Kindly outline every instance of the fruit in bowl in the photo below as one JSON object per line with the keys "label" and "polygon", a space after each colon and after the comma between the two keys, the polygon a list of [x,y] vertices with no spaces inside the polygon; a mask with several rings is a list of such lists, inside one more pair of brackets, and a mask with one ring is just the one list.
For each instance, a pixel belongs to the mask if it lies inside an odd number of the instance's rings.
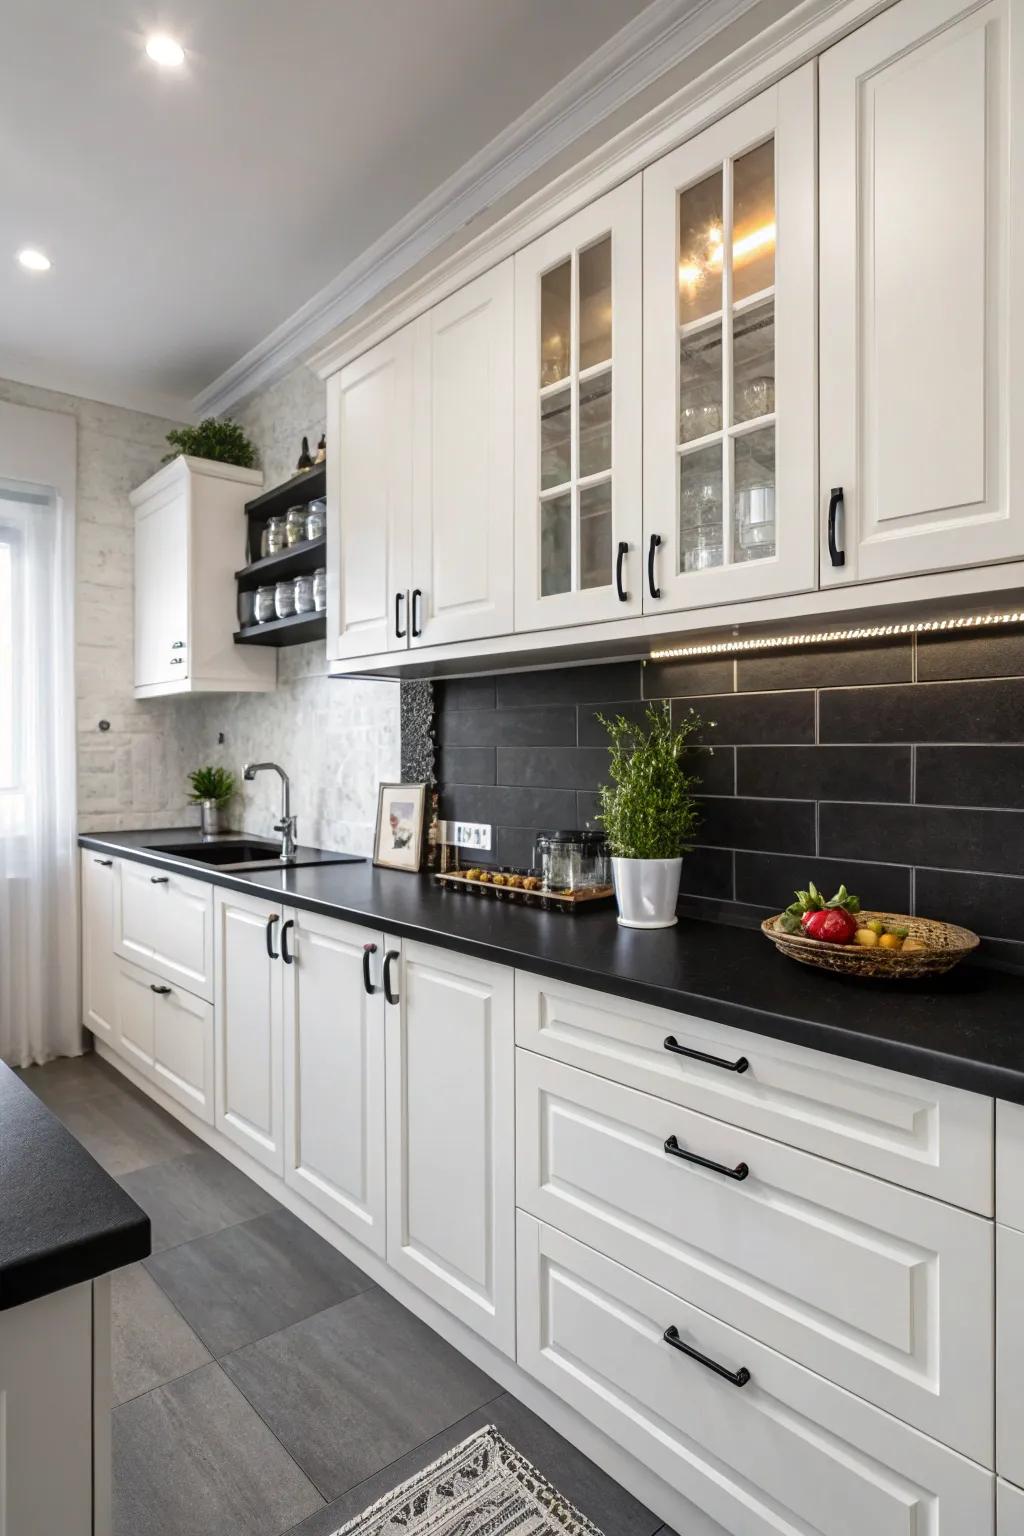
{"label": "fruit in bowl", "polygon": [[785,932],[793,934],[803,932],[805,936],[824,942],[846,944],[853,940],[858,930],[856,914],[860,909],[860,899],[848,892],[844,883],[828,902],[812,881],[807,888],[796,892],[796,901],[789,906],[780,918],[780,925]]}

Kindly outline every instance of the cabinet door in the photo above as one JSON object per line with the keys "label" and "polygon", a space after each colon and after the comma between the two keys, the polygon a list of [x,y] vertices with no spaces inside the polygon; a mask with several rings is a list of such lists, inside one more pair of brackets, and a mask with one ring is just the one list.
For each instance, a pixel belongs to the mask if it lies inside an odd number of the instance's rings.
{"label": "cabinet door", "polygon": [[415,325],[409,325],[328,380],[328,495],[331,532],[328,571],[328,657],[337,659],[408,647],[413,479],[413,368]]}
{"label": "cabinet door", "polygon": [[1024,307],[1024,270],[1019,251],[1024,190],[1024,64],[1020,8],[1006,0],[970,7],[961,0],[903,0],[824,54],[820,60],[821,322],[822,327],[820,497],[823,518],[834,490],[843,492],[833,555],[822,541],[822,582],[854,582],[1021,557],[1024,553],[1024,509],[1019,462],[1024,410],[1011,370]]}
{"label": "cabinet door", "polygon": [[516,388],[515,393],[516,573],[515,628],[522,631],[626,617],[641,612],[641,314],[642,177],[636,176],[515,255]]}
{"label": "cabinet door", "polygon": [[1021,1302],[1024,1285],[1024,1234],[1008,1227],[996,1225],[996,1424],[997,1428],[996,1469],[1000,1476],[1024,1486],[1024,1396],[1021,1385],[1024,1368],[1024,1319]]}
{"label": "cabinet door", "polygon": [[114,1036],[115,1000],[114,903],[118,867],[114,859],[89,849],[82,849],[80,857],[82,913],[82,967],[83,1023],[99,1038],[112,1041]]}
{"label": "cabinet door", "polygon": [[290,909],[284,915],[293,924],[285,938],[293,964],[284,973],[284,1026],[285,1182],[380,1256],[385,1253],[384,1042],[384,998],[380,983],[383,935],[333,919]]}
{"label": "cabinet door", "polygon": [[284,1166],[282,1063],[283,962],[280,957],[281,910],[254,897],[218,889],[215,903],[216,925],[216,1066],[215,1127],[271,1170],[283,1176]]}
{"label": "cabinet door", "polygon": [[998,1536],[1024,1536],[1024,1491],[1000,1478],[997,1483],[997,1524]]}
{"label": "cabinet door", "polygon": [[135,510],[135,687],[158,683],[181,682],[188,674],[188,489],[178,485],[162,490]]}
{"label": "cabinet door", "polygon": [[645,611],[654,613],[809,589],[815,584],[815,142],[814,66],[809,64],[662,159],[644,173],[644,361]]}
{"label": "cabinet door", "polygon": [[510,968],[409,941],[391,947],[390,984],[396,1001],[387,1007],[387,1258],[391,1266],[510,1356],[514,1354],[514,1056],[513,973]]}
{"label": "cabinet door", "polygon": [[205,1122],[212,1125],[214,1121],[213,1066],[213,1009],[211,1004],[178,987],[171,987],[155,995],[152,1053],[152,1077],[157,1086]]}
{"label": "cabinet door", "polygon": [[213,888],[202,881],[129,860],[122,860],[115,890],[114,946],[117,954],[209,1000],[213,994]]}
{"label": "cabinet door", "polygon": [[152,990],[153,985],[167,985],[153,979],[152,975],[128,962],[120,961],[116,963],[115,986],[115,1046],[119,1053],[147,1078],[152,1077],[153,1071],[155,994]]}
{"label": "cabinet door", "polygon": [[412,594],[410,600],[410,642],[413,647],[511,633],[513,624],[513,263],[511,259],[464,287],[420,318],[416,330],[416,400]]}

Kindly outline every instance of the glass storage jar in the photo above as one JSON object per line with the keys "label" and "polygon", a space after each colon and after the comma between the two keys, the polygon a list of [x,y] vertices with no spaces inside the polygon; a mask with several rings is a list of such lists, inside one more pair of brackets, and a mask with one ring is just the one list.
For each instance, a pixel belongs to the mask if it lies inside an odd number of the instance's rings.
{"label": "glass storage jar", "polygon": [[240,590],[237,595],[237,614],[239,626],[242,630],[256,623],[256,593],[251,590]]}
{"label": "glass storage jar", "polygon": [[326,500],[319,498],[309,502],[306,511],[306,526],[305,537],[310,541],[324,536],[326,524]]}
{"label": "glass storage jar", "polygon": [[277,582],[274,591],[275,608],[278,619],[293,616],[296,610],[295,591],[295,584],[293,580]]}
{"label": "glass storage jar", "polygon": [[607,845],[604,833],[597,830],[574,830],[541,831],[536,840],[536,862],[541,872],[544,885],[553,891],[574,891],[588,889],[607,884]]}
{"label": "glass storage jar", "polygon": [[306,613],[314,611],[315,606],[314,597],[314,579],[312,575],[306,574],[295,577],[294,586],[294,605],[296,613]]}
{"label": "glass storage jar", "polygon": [[277,516],[270,518],[265,526],[261,540],[261,556],[265,557],[273,554],[280,553],[286,546],[285,520],[281,517]]}
{"label": "glass storage jar", "polygon": [[290,547],[305,541],[307,536],[306,529],[307,518],[305,506],[296,505],[288,509],[286,517],[286,544]]}
{"label": "glass storage jar", "polygon": [[264,585],[257,589],[255,597],[255,617],[257,622],[262,623],[270,621],[276,617],[275,598],[275,588],[271,585]]}
{"label": "glass storage jar", "polygon": [[320,612],[326,609],[327,586],[326,581],[326,568],[317,568],[314,573],[313,582],[314,604],[315,611]]}

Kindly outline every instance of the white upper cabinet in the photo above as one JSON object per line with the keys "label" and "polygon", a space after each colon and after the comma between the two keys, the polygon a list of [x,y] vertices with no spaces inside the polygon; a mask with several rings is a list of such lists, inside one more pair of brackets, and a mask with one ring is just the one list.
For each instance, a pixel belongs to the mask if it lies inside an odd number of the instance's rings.
{"label": "white upper cabinet", "polygon": [[815,70],[811,63],[661,159],[644,173],[644,467],[645,611],[653,613],[798,591],[815,585]]}
{"label": "white upper cabinet", "polygon": [[330,378],[327,389],[328,443],[328,499],[332,517],[328,579],[328,658],[338,660],[408,647],[413,479],[413,362],[416,325],[409,325]]}
{"label": "white upper cabinet", "polygon": [[515,627],[519,632],[630,616],[641,613],[641,314],[642,177],[636,176],[516,254],[515,527]]}
{"label": "white upper cabinet", "polygon": [[511,258],[431,309],[417,322],[415,349],[415,453],[412,573],[408,630],[412,648],[511,632],[513,625],[513,266]]}
{"label": "white upper cabinet", "polygon": [[903,0],[824,54],[820,61],[821,303],[822,350],[820,492],[823,583],[866,581],[1024,556],[1024,509],[1019,455],[1024,409],[1010,363],[1024,314],[1024,274],[1020,246],[1024,192],[1022,16],[1016,0],[969,7],[960,0]]}
{"label": "white upper cabinet", "polygon": [[198,691],[271,691],[276,685],[276,656],[260,647],[236,646],[233,638],[237,625],[235,570],[244,563],[244,505],[264,483],[260,472],[180,455],[130,494],[134,515],[135,573],[135,697],[143,698]]}

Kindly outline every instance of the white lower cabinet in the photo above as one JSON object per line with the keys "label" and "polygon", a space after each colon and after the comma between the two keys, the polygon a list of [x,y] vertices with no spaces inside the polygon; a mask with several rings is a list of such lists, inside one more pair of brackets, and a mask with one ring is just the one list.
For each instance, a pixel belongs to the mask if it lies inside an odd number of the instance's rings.
{"label": "white lower cabinet", "polygon": [[997,1522],[998,1536],[1024,1536],[1024,1491],[1001,1478],[997,1481]]}
{"label": "white lower cabinet", "polygon": [[216,937],[216,1075],[215,1122],[217,1129],[271,1171],[284,1175],[284,1110],[282,1068],[284,992],[281,951],[283,921],[280,908],[254,896],[218,888],[215,899]]}
{"label": "white lower cabinet", "polygon": [[513,973],[510,968],[411,941],[389,947],[385,980],[390,997],[387,1012],[388,1264],[510,1356],[515,1348],[514,1069]]}
{"label": "white lower cabinet", "polygon": [[998,1434],[996,1456],[996,1466],[1000,1476],[1024,1486],[1024,1233],[1002,1225],[996,1226],[997,1325],[996,1334]]}
{"label": "white lower cabinet", "polygon": [[128,962],[115,960],[114,1032],[108,1043],[140,1073],[206,1123],[213,1124],[213,1005]]}
{"label": "white lower cabinet", "polygon": [[213,889],[209,884],[189,876],[125,859],[115,864],[114,949],[120,957],[155,972],[167,980],[211,1001],[213,996]]}
{"label": "white lower cabinet", "polygon": [[82,849],[80,855],[82,946],[82,1022],[99,1038],[112,1042],[114,1037],[115,993],[114,914],[115,889],[118,873],[114,858],[89,849]]}
{"label": "white lower cabinet", "polygon": [[339,920],[289,908],[286,915],[294,924],[285,939],[293,965],[284,974],[284,1061],[285,1183],[380,1256],[385,1253],[384,998],[380,980],[384,936]]}
{"label": "white lower cabinet", "polygon": [[521,1212],[518,1223],[518,1361],[527,1370],[735,1536],[967,1536],[993,1536],[993,1474],[883,1412],[571,1238]]}

